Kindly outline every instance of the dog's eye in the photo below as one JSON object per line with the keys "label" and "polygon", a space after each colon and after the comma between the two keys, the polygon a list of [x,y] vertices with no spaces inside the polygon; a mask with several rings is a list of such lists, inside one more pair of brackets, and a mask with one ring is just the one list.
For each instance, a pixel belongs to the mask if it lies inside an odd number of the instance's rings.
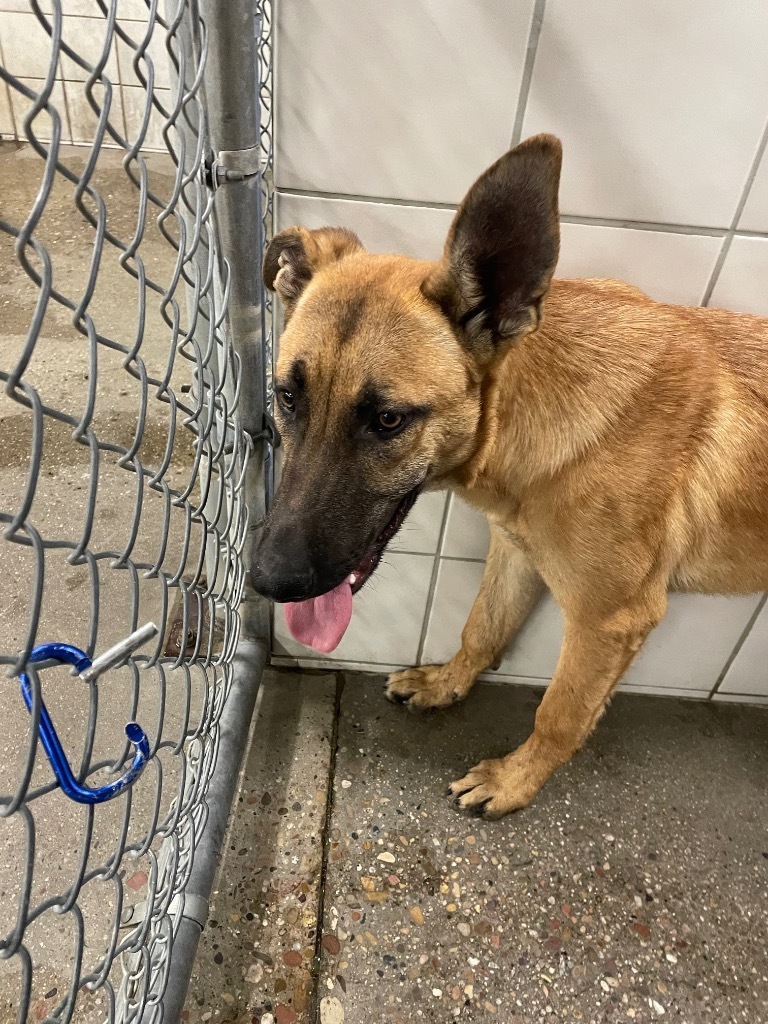
{"label": "dog's eye", "polygon": [[295,397],[292,392],[284,388],[279,388],[276,393],[278,403],[283,410],[287,412],[293,412],[295,409]]}
{"label": "dog's eye", "polygon": [[376,418],[376,426],[379,431],[386,433],[395,431],[402,427],[405,421],[405,417],[401,414],[391,411],[382,411]]}

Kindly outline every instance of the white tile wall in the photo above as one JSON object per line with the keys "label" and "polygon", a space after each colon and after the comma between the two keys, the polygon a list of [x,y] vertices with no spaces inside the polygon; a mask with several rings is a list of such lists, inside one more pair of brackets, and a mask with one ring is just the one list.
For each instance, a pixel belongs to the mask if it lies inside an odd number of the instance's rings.
{"label": "white tile wall", "polygon": [[615,226],[606,227],[587,224],[563,223],[561,230],[561,253],[557,271],[557,277],[612,277],[632,283],[656,300],[697,306],[702,300],[722,245],[722,237],[674,233],[670,231],[639,230]]}
{"label": "white tile wall", "polygon": [[[434,559],[428,556],[392,552],[388,554],[373,579],[354,599],[353,618],[347,633],[331,656],[335,660],[369,663],[412,663],[416,661],[428,596]],[[275,635],[277,652],[302,657],[320,657],[293,639],[288,632],[282,606],[275,606]]]}
{"label": "white tile wall", "polygon": [[475,560],[484,560],[487,554],[490,538],[489,526],[484,515],[468,505],[456,496],[451,496],[446,527],[441,554],[446,557]]}
{"label": "white tile wall", "polygon": [[0,15],[0,42],[2,49],[5,69],[18,78],[31,79],[45,79],[48,73],[52,52],[51,39],[35,15],[30,13],[28,6],[26,13],[11,13],[5,12]]}
{"label": "white tile wall", "polygon": [[[48,72],[52,51],[50,37],[31,10],[28,0],[0,0],[0,60],[9,71],[38,92]],[[127,131],[131,139],[137,136],[144,109],[143,88],[132,67],[133,50],[115,35],[112,39],[103,73],[114,87],[110,120],[122,138]],[[89,73],[62,52],[56,68],[57,80],[53,96],[65,123],[62,140],[79,144],[91,144],[97,120],[81,88]],[[63,0],[62,39],[94,66],[102,55],[106,38],[106,21],[94,0]],[[17,91],[2,84],[0,88],[0,137],[23,137],[21,117],[11,118],[11,111],[25,110],[29,104]],[[167,100],[170,95],[169,61],[164,44],[164,30],[158,24],[153,31],[147,51],[154,63],[156,92]],[[134,41],[139,44],[146,32],[147,7],[142,0],[119,0],[118,19]],[[165,144],[161,134],[162,118],[153,115],[144,148],[165,151]],[[50,126],[44,130],[42,118],[38,135],[43,140],[50,138]],[[40,4],[44,13],[50,14],[53,8],[50,0]],[[105,145],[117,145],[107,138]]]}
{"label": "white tile wall", "polygon": [[309,0],[278,5],[279,62],[277,182],[280,187],[457,203],[478,171],[508,149],[525,59],[534,0],[424,0],[390,0],[384,5],[374,0]]}
{"label": "white tile wall", "polygon": [[[129,141],[133,143],[137,138],[143,124],[148,102],[148,94],[143,88],[123,86],[122,96],[125,113]],[[145,138],[145,146],[150,149],[165,150],[165,144],[162,133],[165,120],[155,106],[151,105],[148,128]],[[165,89],[156,89],[155,93],[163,104],[166,110],[170,110],[173,102],[171,90]],[[175,139],[176,128],[172,128],[171,133]]]}
{"label": "white tile wall", "polygon": [[[119,78],[117,56],[116,36],[108,40],[106,20],[89,17],[72,16],[63,19],[62,38],[83,60],[95,67],[102,59],[107,42],[109,42],[107,60],[102,73],[113,83],[117,83]],[[91,73],[83,68],[62,51],[61,60],[62,77],[67,81],[85,82]]]}
{"label": "white tile wall", "polygon": [[[65,87],[72,133],[72,142],[77,143],[89,143],[94,139],[101,115],[94,111],[85,92],[85,83],[65,82]],[[116,85],[112,90],[107,117],[109,123],[121,138],[125,133],[123,114],[122,92]],[[100,83],[93,83],[92,92],[98,106],[102,108],[106,105],[106,93]],[[116,144],[105,131],[104,139],[107,146]]]}
{"label": "white tile wall", "polygon": [[420,496],[390,547],[394,551],[434,554],[437,550],[447,496],[444,492],[429,492]]}
{"label": "white tile wall", "polygon": [[760,596],[728,597],[671,594],[666,617],[649,637],[642,651],[625,676],[626,683],[650,688],[661,687],[711,690],[715,685],[734,647],[739,640],[760,600]]}
{"label": "white tile wall", "polygon": [[[731,236],[734,217],[743,202],[739,231],[768,234],[768,151],[755,169],[768,113],[768,6],[745,0],[724,4],[711,0],[613,0],[547,0],[539,43],[530,35],[531,3],[476,1],[469,16],[460,0],[394,0],[383,17],[371,0],[346,0],[334,5],[310,1],[282,5],[278,33],[278,225],[352,227],[371,250],[435,258],[441,253],[454,210],[469,183],[507,146],[518,123],[524,137],[536,131],[555,131],[566,144],[561,204],[564,216],[559,277],[601,276],[627,280],[661,301],[697,304],[712,290],[711,304],[768,315],[768,237]],[[673,595],[668,614],[625,679],[626,690],[707,697],[737,644],[758,598],[732,599]],[[424,639],[423,661],[452,657],[480,580],[490,534],[484,518],[453,497],[449,502]],[[545,682],[553,671],[562,633],[561,615],[550,598],[542,602],[511,648],[495,678]],[[412,552],[434,550],[445,505],[433,496],[418,507],[397,545]],[[402,643],[393,619],[386,662],[406,664],[414,643]],[[746,644],[727,677],[732,681],[753,649]],[[749,694],[768,694],[768,672]],[[528,43],[529,89],[522,73]],[[391,580],[384,589],[387,603],[393,596]],[[754,630],[768,632],[763,616]]]}
{"label": "white tile wall", "polygon": [[[452,657],[460,647],[462,629],[478,591],[483,573],[483,564],[476,562],[466,562],[444,559],[440,563],[438,576],[422,659],[423,663],[442,662]],[[506,654],[498,671],[502,675],[519,676],[548,681],[554,671],[562,638],[562,616],[555,602],[547,595],[539,604],[517,635]]]}
{"label": "white tile wall", "polygon": [[279,194],[278,199],[278,226],[282,228],[299,224],[311,229],[327,226],[345,226],[356,232],[369,251],[387,253],[395,252],[419,258],[435,259],[440,257],[454,214],[453,210],[325,198]]}
{"label": "white tile wall", "polygon": [[524,135],[546,130],[562,136],[566,154],[563,176],[562,209],[565,214],[722,227],[730,226],[766,121],[766,104],[757,98],[768,97],[768,5],[750,0],[677,0],[673,4],[665,0],[548,0],[524,122]]}
{"label": "white tile wall", "polygon": [[[154,73],[154,88],[169,89],[171,85],[169,56],[165,44],[165,30],[158,25],[153,32],[139,65],[146,79],[148,80],[148,68],[146,64],[147,57],[152,61]],[[143,43],[146,27],[139,22],[125,26],[136,48],[127,45],[121,38],[117,42],[119,53],[121,80],[125,86],[142,86],[141,80],[133,69],[133,62],[136,57],[138,47]]]}
{"label": "white tile wall", "polygon": [[2,82],[0,85],[0,139],[7,138],[11,139],[15,137],[15,123],[13,117],[10,91],[6,83]]}
{"label": "white tile wall", "polygon": [[766,148],[756,172],[748,197],[739,221],[739,230],[768,233],[768,148]]}
{"label": "white tile wall", "polygon": [[733,694],[768,696],[768,604],[761,609],[752,629],[735,657],[718,689],[720,695]]}
{"label": "white tile wall", "polygon": [[709,302],[709,306],[734,309],[745,312],[768,316],[768,238],[758,237],[747,237],[736,235],[733,239]]}
{"label": "white tile wall", "polygon": [[[58,112],[61,123],[61,135],[62,141],[69,142],[71,137],[68,112],[64,96],[64,86],[60,80],[53,83],[48,103]],[[15,88],[10,88],[10,99],[17,131],[21,132],[24,119],[35,103]],[[46,109],[42,109],[36,116],[34,122],[34,134],[42,141],[51,140],[53,128],[53,119]],[[40,80],[25,79],[21,78],[19,82],[38,93],[43,84]]]}

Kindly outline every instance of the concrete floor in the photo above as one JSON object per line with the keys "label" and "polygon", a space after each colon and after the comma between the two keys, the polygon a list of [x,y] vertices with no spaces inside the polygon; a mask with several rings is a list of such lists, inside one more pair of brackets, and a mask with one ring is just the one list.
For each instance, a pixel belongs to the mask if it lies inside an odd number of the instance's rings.
{"label": "concrete floor", "polygon": [[362,1024],[496,1020],[502,1024],[549,1021],[768,1022],[768,710],[620,695],[585,750],[555,776],[531,808],[496,824],[460,816],[445,796],[446,784],[482,757],[504,753],[523,739],[531,728],[538,695],[529,689],[480,684],[463,706],[422,717],[385,702],[380,678],[269,671],[265,679],[257,723],[184,1018],[219,1024]]}

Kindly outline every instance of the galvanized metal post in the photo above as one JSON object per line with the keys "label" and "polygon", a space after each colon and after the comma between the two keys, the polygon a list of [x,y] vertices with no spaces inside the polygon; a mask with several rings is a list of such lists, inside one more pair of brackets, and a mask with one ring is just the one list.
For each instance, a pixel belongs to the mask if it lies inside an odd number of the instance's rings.
{"label": "galvanized metal post", "polygon": [[[220,251],[229,268],[227,331],[240,362],[239,420],[254,442],[245,483],[251,536],[263,519],[271,462],[263,435],[265,424],[267,351],[260,265],[264,246],[260,146],[259,53],[261,25],[258,0],[199,0],[207,37],[207,67],[204,81],[211,151],[211,184],[215,191],[214,213]],[[219,724],[219,743],[216,767],[206,795],[207,819],[195,851],[190,877],[181,898],[181,917],[173,942],[170,966],[162,999],[162,1022],[176,1024],[182,1012],[199,939],[208,914],[208,903],[246,746],[260,678],[266,663],[270,638],[269,606],[247,586],[240,610],[241,638],[234,659],[232,681]],[[250,563],[250,543],[246,543],[244,559]]]}
{"label": "galvanized metal post", "polygon": [[[214,151],[213,180],[217,189],[216,216],[223,252],[230,268],[229,324],[242,368],[240,407],[244,429],[254,438],[260,438],[265,426],[267,352],[263,312],[264,289],[261,280],[261,262],[264,245],[262,213],[259,80],[259,39],[261,31],[259,4],[251,0],[200,0],[209,38],[206,86],[211,141]],[[250,521],[250,539],[264,518],[271,463],[266,442],[258,439],[249,464],[246,491]],[[240,617],[245,637],[268,638],[270,634],[269,606],[252,591],[248,583]],[[250,542],[245,549],[246,563],[250,564]]]}

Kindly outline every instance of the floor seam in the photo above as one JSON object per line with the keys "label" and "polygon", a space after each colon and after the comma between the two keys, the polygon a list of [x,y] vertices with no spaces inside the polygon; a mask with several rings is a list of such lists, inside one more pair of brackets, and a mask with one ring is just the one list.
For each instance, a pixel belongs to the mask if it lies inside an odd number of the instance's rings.
{"label": "floor seam", "polygon": [[331,824],[334,810],[334,797],[336,764],[338,745],[341,699],[344,686],[344,673],[339,671],[335,673],[336,682],[333,720],[330,741],[327,796],[321,836],[322,844],[321,862],[317,894],[317,922],[314,953],[312,964],[312,993],[310,1003],[310,1021],[314,1024],[320,1024],[320,1006],[321,998],[320,979],[322,960],[322,941],[324,932],[325,890],[329,862]]}

